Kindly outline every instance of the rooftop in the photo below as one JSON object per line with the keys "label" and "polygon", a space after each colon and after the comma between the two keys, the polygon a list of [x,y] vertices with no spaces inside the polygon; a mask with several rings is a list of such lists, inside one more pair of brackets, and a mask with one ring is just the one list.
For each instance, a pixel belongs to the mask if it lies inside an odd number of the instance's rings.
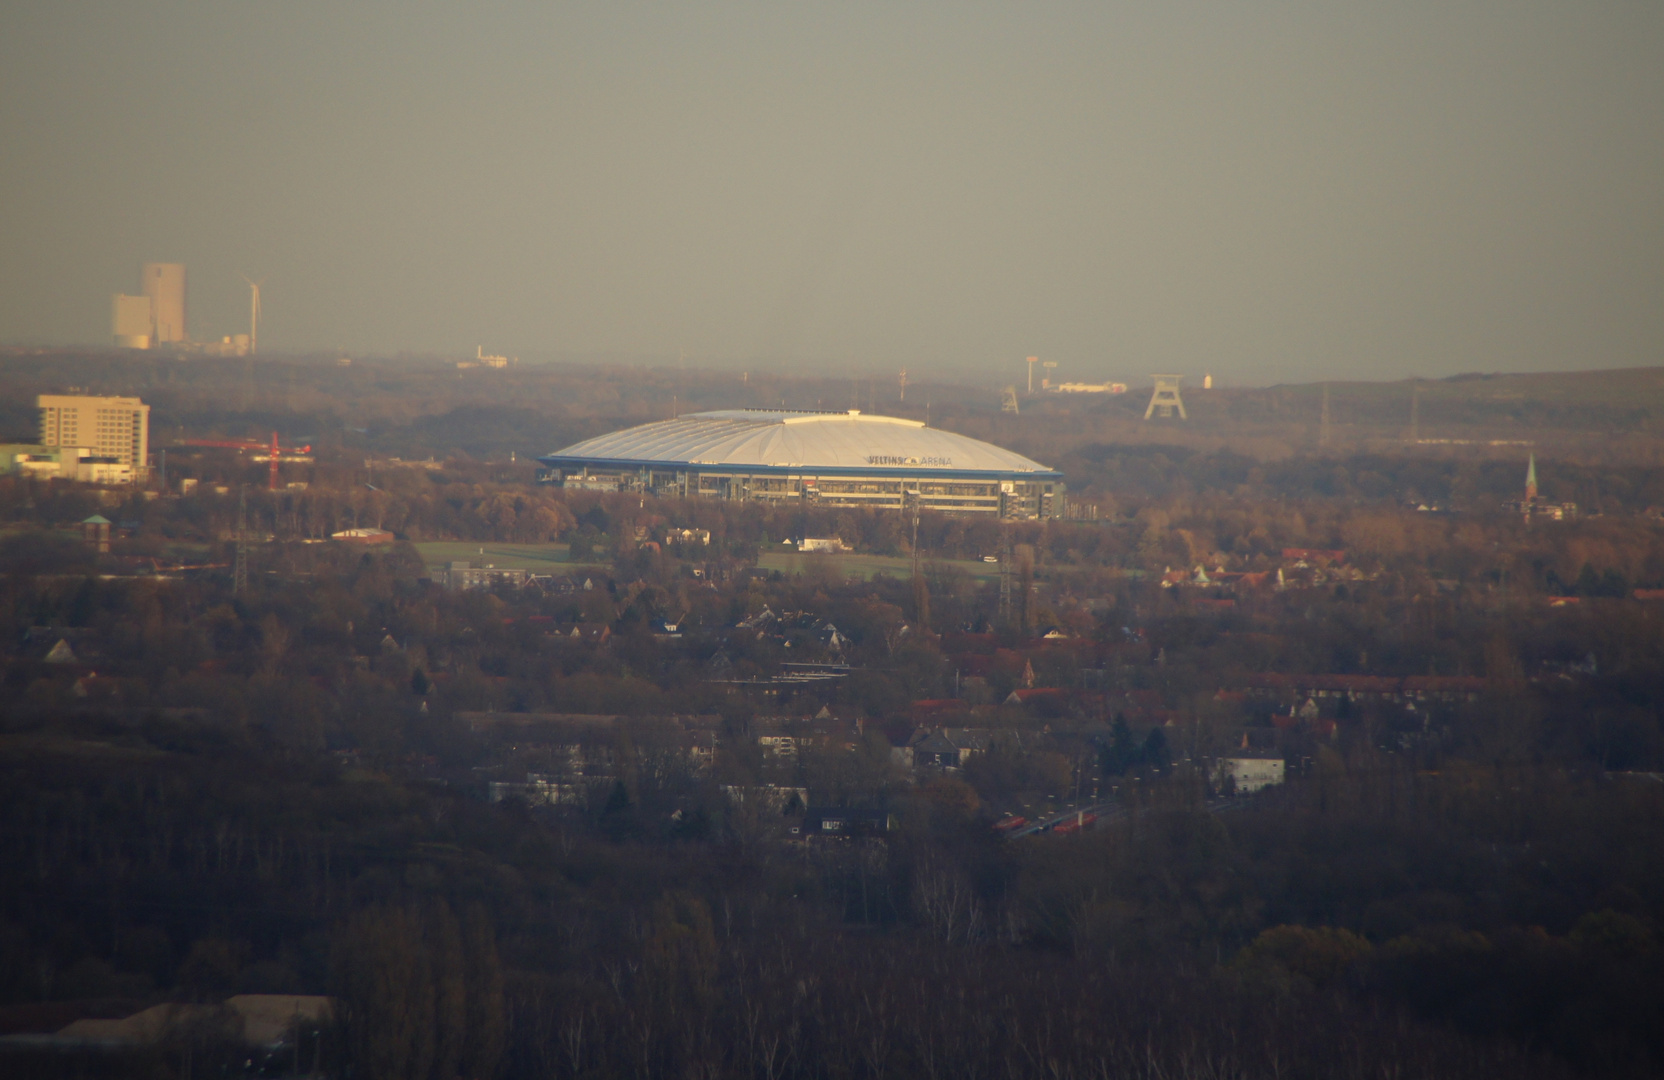
{"label": "rooftop", "polygon": [[1051,469],[1021,455],[973,438],[928,427],[916,420],[862,413],[735,409],[705,412],[633,427],[579,442],[540,459],[547,465],[590,463],[641,465],[737,467],[767,469],[893,470],[900,473],[942,472],[1058,476]]}

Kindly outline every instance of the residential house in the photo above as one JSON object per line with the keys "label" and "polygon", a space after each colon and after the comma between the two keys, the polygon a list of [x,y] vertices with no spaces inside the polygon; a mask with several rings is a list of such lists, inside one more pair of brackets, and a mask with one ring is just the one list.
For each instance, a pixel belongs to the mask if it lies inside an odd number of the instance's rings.
{"label": "residential house", "polygon": [[772,784],[746,786],[734,785],[722,785],[721,789],[725,797],[734,805],[755,805],[767,812],[782,814],[797,812],[801,813],[808,804],[809,793],[807,788]]}
{"label": "residential house", "polygon": [[[395,542],[396,536],[386,529],[362,527],[343,530],[330,534],[330,540],[338,542],[377,545]],[[460,565],[467,568],[467,562]]]}
{"label": "residential house", "polygon": [[499,584],[523,586],[530,578],[530,570],[515,568],[498,568],[493,565],[474,567],[467,561],[453,561],[446,564],[440,576],[441,583],[448,589],[459,590],[490,587]]}
{"label": "residential house", "polygon": [[772,732],[757,736],[756,741],[766,757],[785,759],[795,759],[798,751],[798,739],[792,735],[776,732]]}
{"label": "residential house", "polygon": [[1249,794],[1284,782],[1285,763],[1282,757],[1271,754],[1240,751],[1230,756],[1223,756],[1215,760],[1214,781],[1222,789],[1231,790],[1238,794]]}
{"label": "residential house", "polygon": [[894,815],[883,810],[842,807],[809,808],[804,817],[801,828],[803,839],[844,839],[867,836],[880,836],[891,832],[895,826]]}
{"label": "residential house", "polygon": [[989,729],[944,727],[933,729],[918,729],[900,757],[892,753],[892,760],[916,768],[960,769],[977,755],[987,752],[992,744],[993,734]]}
{"label": "residential house", "polygon": [[1239,687],[1251,698],[1276,700],[1284,704],[1299,705],[1308,700],[1342,699],[1365,702],[1386,702],[1435,701],[1452,703],[1477,701],[1488,687],[1488,679],[1476,676],[1376,676],[1356,674],[1290,674],[1269,672],[1245,674]]}

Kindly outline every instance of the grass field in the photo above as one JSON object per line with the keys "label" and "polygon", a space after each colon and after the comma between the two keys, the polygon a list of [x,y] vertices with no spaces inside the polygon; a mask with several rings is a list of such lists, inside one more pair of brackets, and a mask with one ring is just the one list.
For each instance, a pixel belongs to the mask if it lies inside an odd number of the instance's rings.
{"label": "grass field", "polygon": [[[600,561],[577,564],[570,563],[568,545],[447,541],[415,543],[415,547],[426,565],[438,566],[450,561],[467,561],[476,567],[488,564],[501,568],[522,569],[544,572],[558,572],[568,567],[607,565]],[[879,573],[906,578],[911,572],[911,560],[905,557],[851,554],[829,555],[806,555],[783,552],[765,552],[760,556],[758,566],[789,575],[803,572],[820,560],[847,578],[869,579]],[[977,579],[987,581],[998,580],[998,566],[970,560],[952,560],[945,563],[960,569]]]}
{"label": "grass field", "polygon": [[525,569],[544,572],[558,572],[568,567],[585,566],[604,566],[605,562],[597,561],[575,564],[569,562],[569,547],[564,544],[526,544],[454,541],[414,543],[424,563],[431,566],[439,566],[451,561],[466,561],[477,567],[487,565],[509,569]]}
{"label": "grass field", "polygon": [[[763,552],[757,562],[760,568],[789,575],[803,572],[810,567],[817,564],[833,568],[847,578],[869,579],[880,572],[895,577],[907,577],[911,575],[912,561],[906,557],[853,554],[825,555],[808,555],[784,552]],[[969,560],[941,560],[942,564],[963,570],[975,579],[986,581],[998,580],[998,565]]]}

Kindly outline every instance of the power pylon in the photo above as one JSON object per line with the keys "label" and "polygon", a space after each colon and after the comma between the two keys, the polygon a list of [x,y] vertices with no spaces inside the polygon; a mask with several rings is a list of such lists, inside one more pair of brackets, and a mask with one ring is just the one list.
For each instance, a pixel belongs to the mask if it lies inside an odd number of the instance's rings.
{"label": "power pylon", "polygon": [[912,579],[911,584],[915,605],[915,618],[922,629],[928,630],[929,620],[929,610],[928,587],[920,576],[918,536],[921,516],[921,496],[918,490],[904,494],[904,500],[911,503],[912,544],[911,548],[912,570]]}
{"label": "power pylon", "polygon": [[915,580],[918,576],[918,532],[920,524],[920,514],[921,494],[919,490],[904,493],[904,505],[910,508],[911,512],[912,542],[911,550],[912,566],[912,575]]}
{"label": "power pylon", "polygon": [[1009,525],[1001,525],[1001,549],[999,555],[999,601],[998,620],[1001,626],[1009,626],[1012,620],[1013,606],[1013,591],[1014,553]]}
{"label": "power pylon", "polygon": [[238,523],[235,535],[233,592],[236,597],[245,596],[247,589],[247,539],[246,516],[246,490],[240,491]]}

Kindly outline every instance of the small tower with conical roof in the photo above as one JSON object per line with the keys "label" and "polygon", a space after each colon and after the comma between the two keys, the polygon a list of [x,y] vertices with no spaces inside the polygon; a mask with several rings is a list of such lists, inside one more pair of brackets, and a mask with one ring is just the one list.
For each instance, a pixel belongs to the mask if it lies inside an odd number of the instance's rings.
{"label": "small tower with conical roof", "polygon": [[108,552],[110,548],[110,530],[112,523],[101,515],[96,514],[82,521],[83,540],[87,547],[97,552]]}

